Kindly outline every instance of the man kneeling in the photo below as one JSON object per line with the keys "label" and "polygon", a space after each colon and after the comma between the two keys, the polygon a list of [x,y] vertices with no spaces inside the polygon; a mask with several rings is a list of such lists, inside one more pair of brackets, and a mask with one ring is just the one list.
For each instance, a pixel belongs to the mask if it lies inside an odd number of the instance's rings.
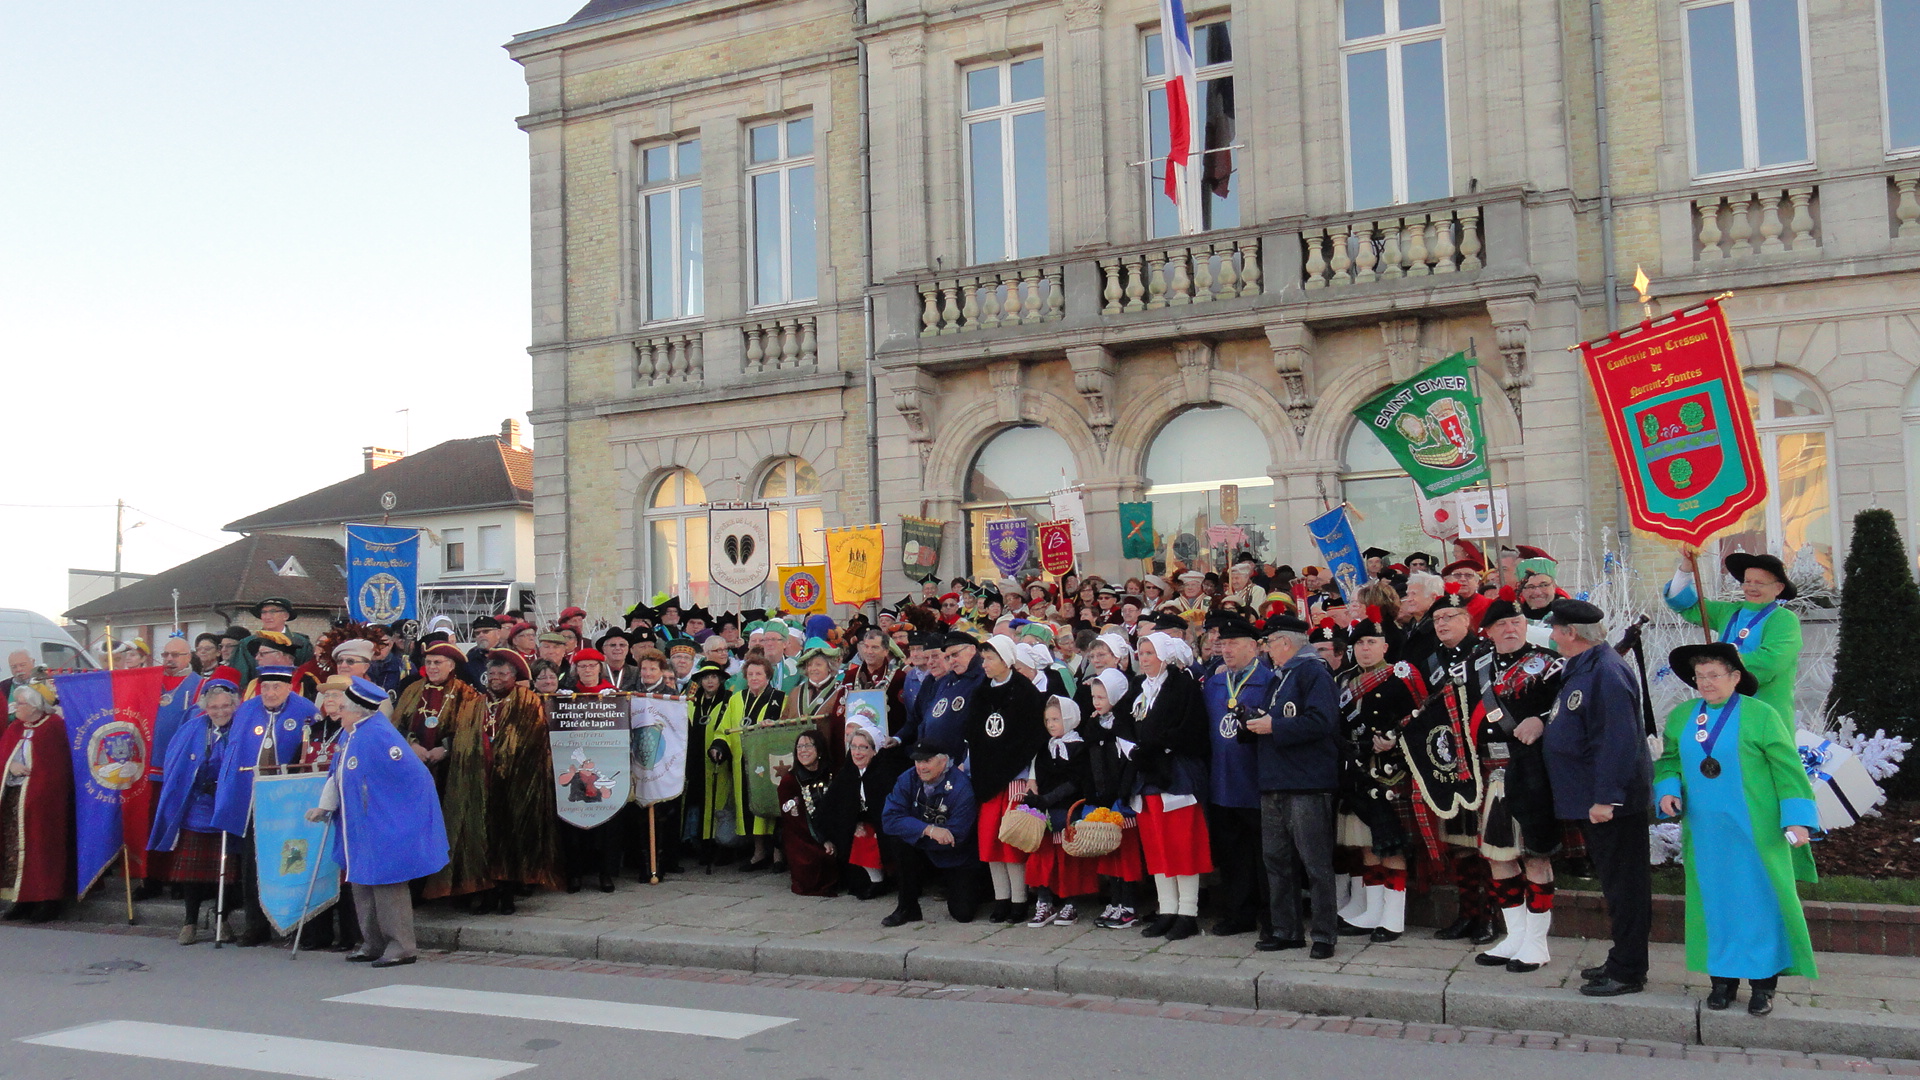
{"label": "man kneeling", "polygon": [[971,922],[977,905],[978,848],[973,835],[977,813],[976,799],[966,774],[950,766],[950,758],[943,748],[923,742],[912,749],[913,770],[901,776],[888,796],[881,819],[885,838],[899,872],[898,908],[883,920],[882,926],[894,927],[923,919],[918,900],[928,876],[942,878],[950,916],[957,922]]}

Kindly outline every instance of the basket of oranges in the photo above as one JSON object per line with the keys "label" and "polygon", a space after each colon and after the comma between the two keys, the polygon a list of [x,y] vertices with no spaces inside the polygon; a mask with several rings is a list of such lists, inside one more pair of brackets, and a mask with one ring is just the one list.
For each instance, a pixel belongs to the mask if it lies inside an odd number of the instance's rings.
{"label": "basket of oranges", "polygon": [[1070,856],[1081,858],[1097,858],[1110,854],[1120,846],[1125,819],[1118,811],[1102,807],[1090,811],[1076,821],[1073,817],[1074,811],[1084,804],[1077,801],[1067,814],[1069,822],[1060,837],[1061,849]]}

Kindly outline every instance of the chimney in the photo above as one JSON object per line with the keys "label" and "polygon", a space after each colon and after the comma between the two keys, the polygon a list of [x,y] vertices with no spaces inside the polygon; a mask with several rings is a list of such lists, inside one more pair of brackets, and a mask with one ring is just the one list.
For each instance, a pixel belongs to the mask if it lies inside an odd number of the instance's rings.
{"label": "chimney", "polygon": [[397,461],[405,456],[402,451],[374,446],[363,447],[364,472],[368,473]]}
{"label": "chimney", "polygon": [[517,419],[509,418],[503,420],[500,428],[499,439],[502,444],[508,448],[513,449],[522,448],[521,437],[522,428],[520,423]]}

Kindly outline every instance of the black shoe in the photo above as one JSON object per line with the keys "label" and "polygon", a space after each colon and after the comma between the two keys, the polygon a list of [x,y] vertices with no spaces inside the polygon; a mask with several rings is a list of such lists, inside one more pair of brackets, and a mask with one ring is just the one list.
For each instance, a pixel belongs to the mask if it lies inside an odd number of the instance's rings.
{"label": "black shoe", "polygon": [[678,860],[674,859],[659,864],[658,869],[658,873],[663,876],[669,874],[681,874],[684,872],[682,866]]}
{"label": "black shoe", "polygon": [[1169,914],[1162,914],[1154,917],[1141,931],[1143,937],[1155,938],[1166,936],[1170,931],[1177,920],[1177,916]]}
{"label": "black shoe", "polygon": [[1712,977],[1711,982],[1711,990],[1705,1002],[1707,1008],[1714,1011],[1724,1011],[1737,999],[1738,979]]}
{"label": "black shoe", "polygon": [[1356,926],[1342,919],[1338,921],[1337,932],[1338,936],[1363,936],[1372,934],[1372,928]]}
{"label": "black shoe", "polygon": [[486,915],[496,913],[499,909],[499,902],[496,894],[490,891],[478,899],[471,907],[471,913],[477,915]]}
{"label": "black shoe", "polygon": [[1396,941],[1403,936],[1403,932],[1392,931],[1382,927],[1372,929],[1370,933],[1370,941],[1374,943],[1388,943]]}
{"label": "black shoe", "polygon": [[895,884],[890,880],[884,879],[880,882],[872,884],[871,889],[870,896],[875,898],[890,894],[895,891]]}
{"label": "black shoe", "polygon": [[15,902],[9,906],[0,918],[6,921],[20,921],[25,920],[31,915],[34,904],[28,903]]}
{"label": "black shoe", "polygon": [[741,868],[743,872],[752,873],[764,872],[772,867],[772,858],[768,857],[750,860]]}
{"label": "black shoe", "polygon": [[1258,930],[1258,924],[1252,920],[1227,918],[1216,922],[1207,932],[1212,936],[1234,936]]}
{"label": "black shoe", "polygon": [[862,872],[853,877],[848,887],[848,894],[860,901],[871,899],[874,894],[873,889],[875,884]]}
{"label": "black shoe", "polygon": [[911,907],[898,907],[880,922],[883,927],[893,928],[912,922],[923,921],[923,916],[919,908],[916,904]]}
{"label": "black shoe", "polygon": [[1333,957],[1335,949],[1334,943],[1329,942],[1314,942],[1309,952],[1310,959],[1317,960],[1325,960]]}
{"label": "black shoe", "polygon": [[569,876],[566,880],[565,891],[569,894],[574,894],[580,892],[583,886],[582,878],[575,876]]}
{"label": "black shoe", "polygon": [[727,866],[733,864],[737,858],[737,854],[731,847],[719,846],[707,861],[712,866]]}
{"label": "black shoe", "polygon": [[1173,925],[1164,936],[1168,942],[1182,940],[1199,934],[1199,929],[1197,917],[1191,916],[1177,916]]}
{"label": "black shoe", "polygon": [[259,930],[250,929],[239,936],[235,943],[240,948],[252,948],[267,944],[271,939],[271,935],[263,929]]}
{"label": "black shoe", "polygon": [[1520,961],[1516,959],[1510,959],[1505,963],[1505,968],[1509,973],[1520,974],[1528,973],[1539,969],[1543,965],[1536,963],[1529,963]]}
{"label": "black shoe", "polygon": [[55,920],[59,910],[59,901],[44,901],[39,903],[28,917],[29,923],[40,924]]}
{"label": "black shoe", "polygon": [[1477,953],[1473,961],[1479,966],[1492,967],[1500,967],[1505,966],[1512,962],[1511,958],[1498,956],[1489,952]]}
{"label": "black shoe", "polygon": [[1500,935],[1491,923],[1483,921],[1476,924],[1476,930],[1468,937],[1472,944],[1478,946],[1492,943]]}
{"label": "black shoe", "polygon": [[602,893],[611,893],[615,891],[615,885],[612,876],[607,874],[601,874],[599,880],[599,888]]}
{"label": "black shoe", "polygon": [[1262,936],[1256,941],[1254,946],[1257,951],[1268,952],[1282,951],[1306,947],[1305,939],[1283,939],[1270,936]]}
{"label": "black shoe", "polygon": [[1010,900],[1002,899],[996,899],[991,908],[989,921],[995,923],[1009,923],[1013,921],[1013,906]]}
{"label": "black shoe", "polygon": [[1757,989],[1751,992],[1748,1011],[1752,1016],[1764,1016],[1770,1014],[1773,1008],[1774,991]]}
{"label": "black shoe", "polygon": [[1467,937],[1469,932],[1474,927],[1474,920],[1462,915],[1448,926],[1435,932],[1434,937],[1440,940],[1455,940]]}
{"label": "black shoe", "polygon": [[1583,980],[1590,982],[1597,982],[1606,979],[1608,975],[1607,965],[1603,964],[1582,969],[1580,973]]}
{"label": "black shoe", "polygon": [[511,888],[501,890],[498,907],[499,913],[503,915],[512,915],[516,913],[517,907],[514,892]]}
{"label": "black shoe", "polygon": [[1592,997],[1613,997],[1642,992],[1645,987],[1644,981],[1625,982],[1610,977],[1582,986],[1579,991],[1582,995]]}
{"label": "black shoe", "polygon": [[376,969],[416,964],[416,956],[405,956],[393,959],[378,959],[373,961],[370,966]]}

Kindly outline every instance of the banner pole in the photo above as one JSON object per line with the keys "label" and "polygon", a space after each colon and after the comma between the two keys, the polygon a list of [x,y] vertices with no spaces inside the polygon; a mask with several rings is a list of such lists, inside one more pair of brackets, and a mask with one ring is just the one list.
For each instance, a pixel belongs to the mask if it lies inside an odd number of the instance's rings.
{"label": "banner pole", "polygon": [[290,961],[297,959],[304,927],[309,915],[312,895],[330,834],[332,820],[330,815],[324,824],[319,853],[312,858],[313,865],[300,917],[294,930]]}
{"label": "banner pole", "polygon": [[1699,617],[1704,643],[1713,643],[1713,636],[1703,583],[1700,576],[1698,562],[1699,549],[1690,547],[1686,551],[1689,569],[1693,576]]}
{"label": "banner pole", "polygon": [[648,818],[648,842],[649,884],[656,884],[660,882],[657,861],[656,804],[649,804],[647,808]]}
{"label": "banner pole", "polygon": [[131,874],[131,867],[129,850],[123,841],[121,850],[127,914],[127,922],[129,926],[136,925]]}
{"label": "banner pole", "polygon": [[222,829],[220,833],[220,850],[216,904],[214,915],[214,946],[216,950],[222,948],[222,933],[224,926],[224,915],[225,872],[227,861],[228,833]]}

